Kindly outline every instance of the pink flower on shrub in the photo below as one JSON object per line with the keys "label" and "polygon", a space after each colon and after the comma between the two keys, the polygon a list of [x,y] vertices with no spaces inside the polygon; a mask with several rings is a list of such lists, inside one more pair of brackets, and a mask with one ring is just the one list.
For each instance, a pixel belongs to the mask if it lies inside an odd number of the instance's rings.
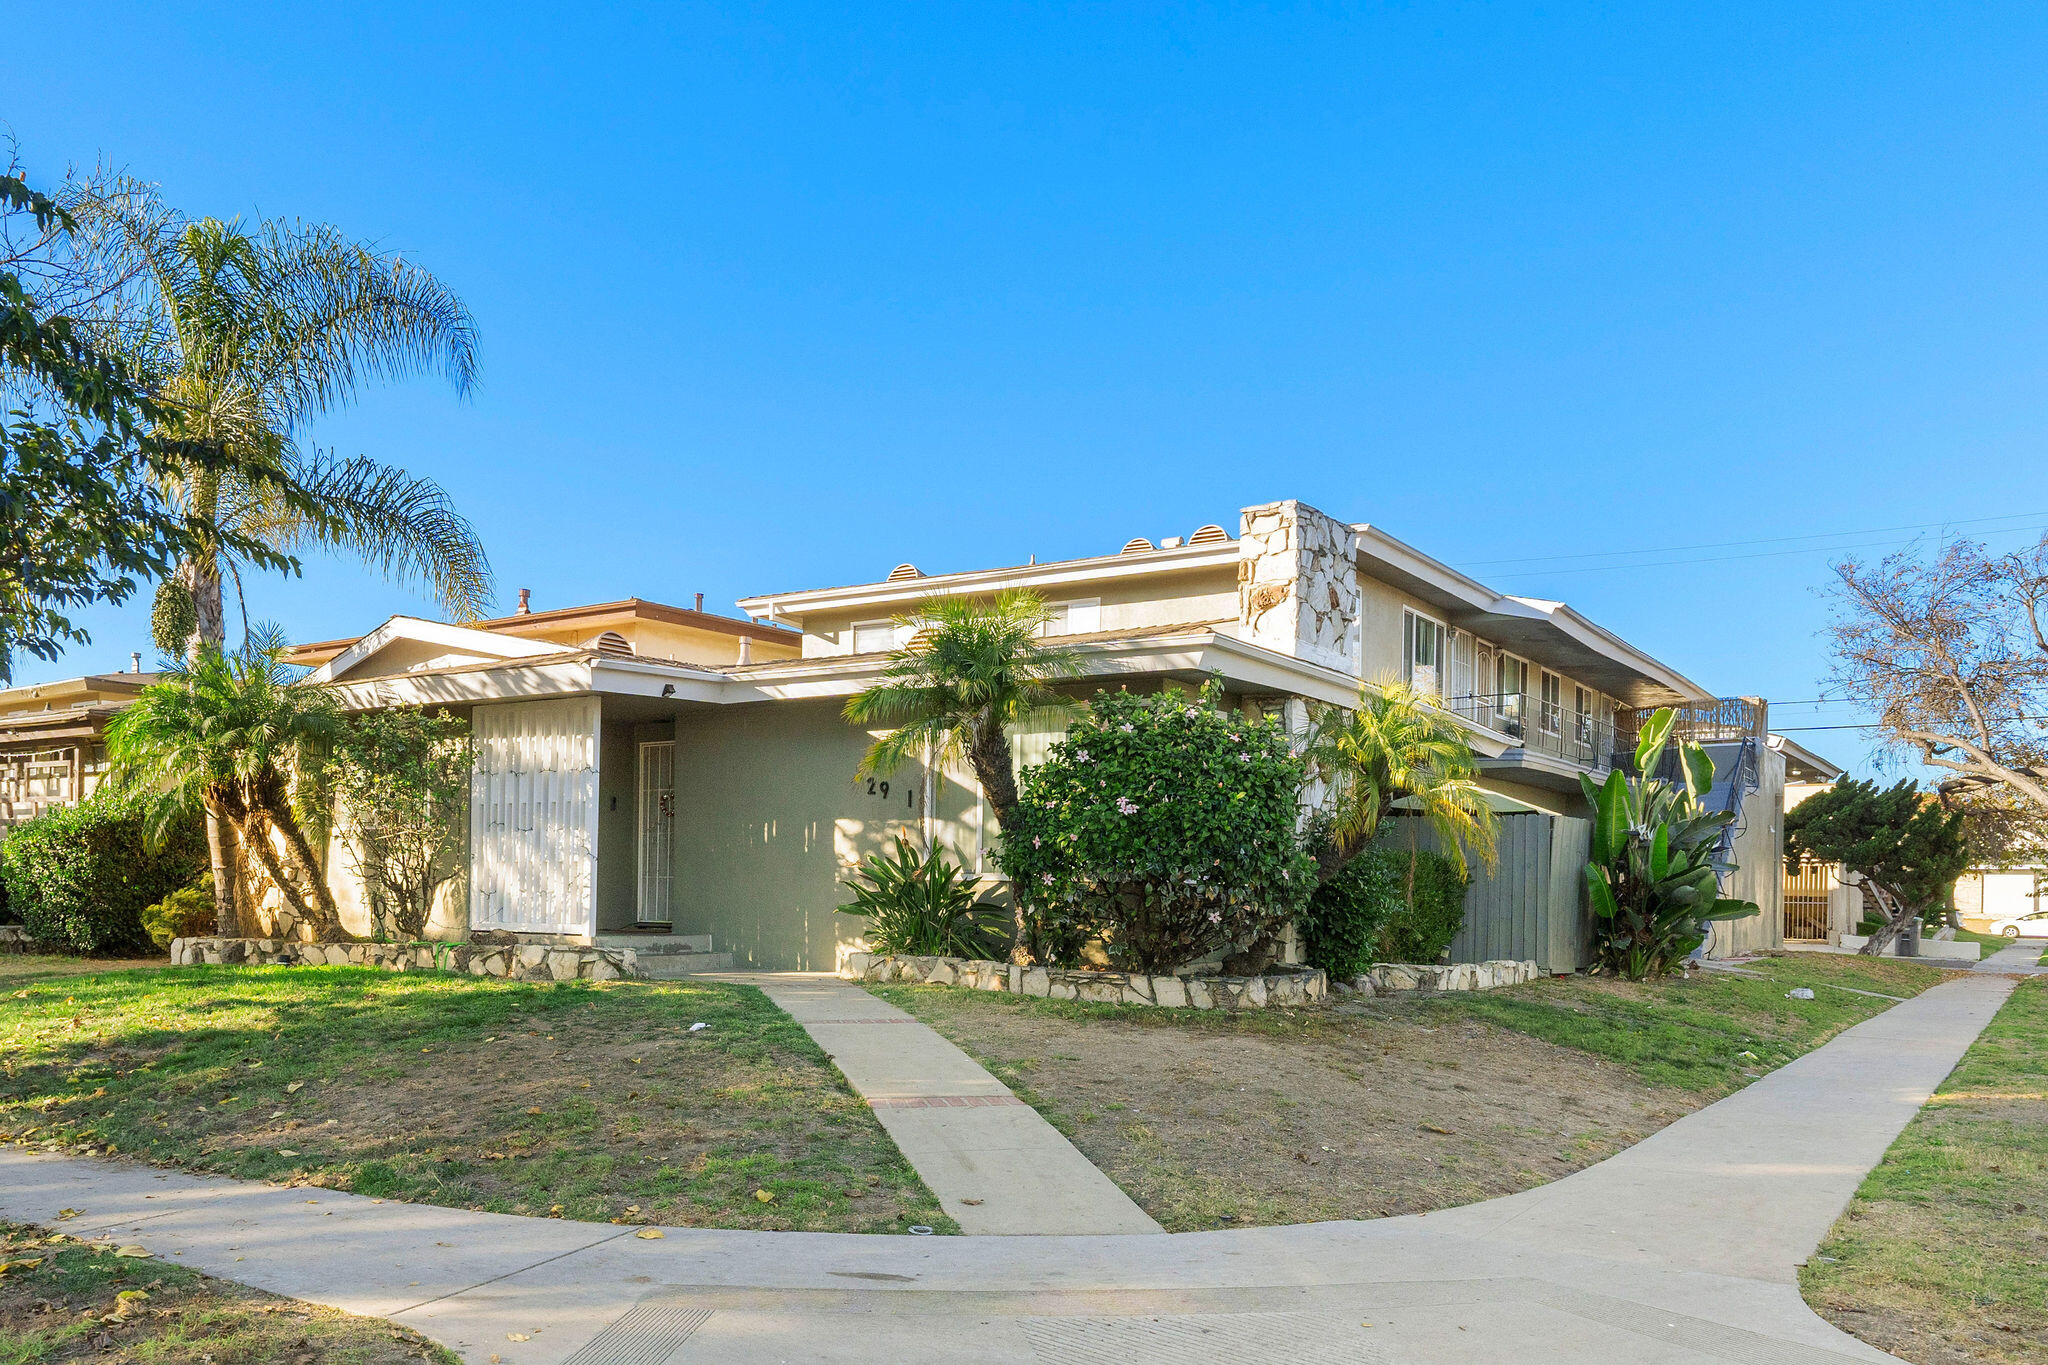
{"label": "pink flower on shrub", "polygon": [[1140,808],[1136,803],[1132,802],[1126,797],[1120,795],[1116,799],[1116,806],[1120,813],[1126,816],[1136,813]]}

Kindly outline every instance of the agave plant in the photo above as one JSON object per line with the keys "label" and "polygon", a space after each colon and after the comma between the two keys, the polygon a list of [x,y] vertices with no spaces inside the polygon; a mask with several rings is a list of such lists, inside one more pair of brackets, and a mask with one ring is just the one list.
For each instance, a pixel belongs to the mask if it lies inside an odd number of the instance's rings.
{"label": "agave plant", "polygon": [[854,898],[839,912],[867,917],[866,937],[872,949],[882,952],[991,960],[1004,944],[1000,929],[1004,917],[996,908],[977,900],[970,877],[937,846],[923,855],[900,833],[892,855],[872,854],[845,884]]}
{"label": "agave plant", "polygon": [[1635,981],[1666,973],[1704,942],[1714,921],[1746,918],[1761,913],[1755,903],[1722,897],[1711,857],[1735,814],[1706,810],[1700,802],[1715,776],[1713,760],[1697,742],[1681,741],[1678,752],[1682,785],[1655,776],[1676,722],[1673,710],[1662,707],[1644,725],[1637,746],[1633,779],[1614,770],[1600,786],[1583,774],[1580,779],[1595,814],[1591,859],[1584,868],[1595,925],[1595,967]]}

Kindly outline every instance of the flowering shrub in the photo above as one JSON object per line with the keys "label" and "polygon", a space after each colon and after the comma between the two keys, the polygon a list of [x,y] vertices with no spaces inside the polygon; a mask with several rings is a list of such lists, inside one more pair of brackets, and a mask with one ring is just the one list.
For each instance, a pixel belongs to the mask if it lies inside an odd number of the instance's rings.
{"label": "flowering shrub", "polygon": [[1042,764],[1024,771],[1017,817],[1005,830],[1000,861],[1024,907],[1033,956],[1056,965],[1070,960],[1082,942],[1100,936],[1116,965],[1149,972],[1169,971],[1216,949],[1279,930],[1304,907],[1315,883],[1315,865],[1296,834],[1296,808],[1304,769],[1276,722],[1254,722],[1217,709],[1219,690],[1211,683],[1198,702],[1173,693],[1148,696],[1104,691]]}

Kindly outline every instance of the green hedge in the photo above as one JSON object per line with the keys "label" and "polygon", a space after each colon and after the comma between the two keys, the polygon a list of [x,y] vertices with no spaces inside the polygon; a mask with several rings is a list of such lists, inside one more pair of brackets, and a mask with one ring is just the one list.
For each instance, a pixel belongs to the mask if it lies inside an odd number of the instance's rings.
{"label": "green hedge", "polygon": [[75,807],[54,810],[16,827],[0,845],[0,882],[4,882],[9,902],[36,941],[60,950],[86,955],[148,951],[152,944],[141,920],[143,910],[198,878],[208,866],[202,823],[195,819],[177,827],[158,850],[146,848],[141,811],[135,801],[104,792]]}
{"label": "green hedge", "polygon": [[1335,877],[1317,889],[1301,922],[1305,961],[1328,972],[1333,980],[1348,980],[1364,973],[1374,962],[1433,964],[1450,944],[1464,923],[1464,892],[1469,880],[1447,856],[1427,850],[1415,851],[1410,902],[1410,852],[1374,847],[1357,856]]}

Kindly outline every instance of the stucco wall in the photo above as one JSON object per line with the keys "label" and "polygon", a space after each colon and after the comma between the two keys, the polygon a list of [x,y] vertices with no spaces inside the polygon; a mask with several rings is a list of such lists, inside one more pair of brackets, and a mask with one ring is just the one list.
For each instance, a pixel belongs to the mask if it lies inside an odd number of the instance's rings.
{"label": "stucco wall", "polygon": [[861,858],[886,846],[899,830],[918,839],[922,826],[922,772],[909,764],[882,784],[852,777],[872,737],[840,719],[837,701],[767,703],[685,713],[676,722],[677,820],[676,933],[712,934],[714,947],[751,966],[795,970],[834,970],[837,944],[858,932],[860,921],[836,914],[842,876]]}
{"label": "stucco wall", "polygon": [[1744,799],[1741,831],[1732,845],[1737,870],[1724,879],[1723,895],[1756,902],[1762,911],[1760,917],[1717,923],[1708,949],[1712,955],[1723,956],[1783,948],[1783,810],[1786,768],[1782,754],[1764,747],[1759,753],[1759,788]]}

